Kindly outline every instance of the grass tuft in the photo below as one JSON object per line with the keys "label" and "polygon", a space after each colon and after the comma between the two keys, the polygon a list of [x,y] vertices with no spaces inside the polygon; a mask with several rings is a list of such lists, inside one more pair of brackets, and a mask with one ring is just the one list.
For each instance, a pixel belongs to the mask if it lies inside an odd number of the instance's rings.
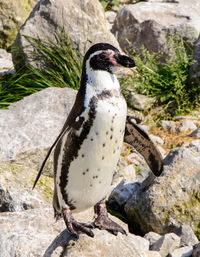
{"label": "grass tuft", "polygon": [[185,47],[183,39],[175,38],[170,44],[171,56],[166,57],[165,63],[161,64],[160,60],[161,52],[159,55],[154,53],[150,54],[148,50],[144,48],[142,50],[142,57],[138,55],[133,54],[133,57],[136,63],[136,75],[123,78],[121,82],[125,93],[127,93],[126,89],[129,88],[133,89],[137,93],[151,96],[155,96],[157,100],[156,103],[157,106],[162,106],[163,112],[155,114],[161,118],[172,118],[172,116],[187,113],[199,106],[200,100],[200,85],[197,87],[188,83],[189,70],[192,63],[192,50]]}
{"label": "grass tuft", "polygon": [[45,88],[50,87],[69,87],[75,89],[79,89],[79,83],[81,75],[82,61],[82,56],[78,50],[71,41],[67,34],[64,32],[58,32],[56,35],[56,42],[50,41],[46,42],[31,37],[25,36],[30,45],[33,50],[31,54],[32,54],[32,61],[40,63],[38,64],[39,69],[33,67],[29,65],[23,67],[13,74],[7,74],[0,76],[0,108],[4,108],[8,107],[11,103],[19,100],[26,96],[39,91]]}

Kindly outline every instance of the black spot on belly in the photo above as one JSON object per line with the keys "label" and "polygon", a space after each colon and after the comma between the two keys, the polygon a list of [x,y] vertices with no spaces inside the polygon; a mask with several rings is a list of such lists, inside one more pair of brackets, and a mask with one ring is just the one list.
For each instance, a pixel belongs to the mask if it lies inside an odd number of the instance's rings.
{"label": "black spot on belly", "polygon": [[114,130],[112,126],[110,129],[112,132]]}
{"label": "black spot on belly", "polygon": [[104,160],[104,156],[102,156],[102,160]]}
{"label": "black spot on belly", "polygon": [[93,138],[92,138],[89,140],[93,141]]}
{"label": "black spot on belly", "polygon": [[110,132],[106,131],[106,135],[108,135],[108,133]]}
{"label": "black spot on belly", "polygon": [[84,172],[81,174],[85,175],[85,172]]}
{"label": "black spot on belly", "polygon": [[112,134],[110,137],[110,140],[112,140],[113,136]]}
{"label": "black spot on belly", "polygon": [[115,153],[117,151],[115,150],[112,152]]}
{"label": "black spot on belly", "polygon": [[86,172],[89,172],[89,168],[88,169],[87,167]]}
{"label": "black spot on belly", "polygon": [[105,145],[107,144],[103,143],[103,147],[105,147]]}
{"label": "black spot on belly", "polygon": [[115,142],[116,143],[119,141],[116,139]]}
{"label": "black spot on belly", "polygon": [[86,155],[82,154],[82,158],[86,157],[84,156]]}
{"label": "black spot on belly", "polygon": [[96,135],[99,135],[98,131],[97,133],[96,131]]}

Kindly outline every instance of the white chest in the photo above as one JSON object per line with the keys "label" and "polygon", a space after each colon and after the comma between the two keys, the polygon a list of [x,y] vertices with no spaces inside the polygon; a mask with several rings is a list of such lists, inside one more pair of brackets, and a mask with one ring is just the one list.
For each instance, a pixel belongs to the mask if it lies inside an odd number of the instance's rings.
{"label": "white chest", "polygon": [[68,176],[68,183],[66,187],[66,191],[68,195],[68,199],[76,206],[76,211],[80,211],[89,208],[105,197],[108,192],[112,179],[113,173],[118,162],[123,141],[126,115],[126,105],[125,100],[121,97],[114,97],[98,101],[95,118],[92,126],[87,137],[84,141],[79,151],[78,156],[70,165]]}

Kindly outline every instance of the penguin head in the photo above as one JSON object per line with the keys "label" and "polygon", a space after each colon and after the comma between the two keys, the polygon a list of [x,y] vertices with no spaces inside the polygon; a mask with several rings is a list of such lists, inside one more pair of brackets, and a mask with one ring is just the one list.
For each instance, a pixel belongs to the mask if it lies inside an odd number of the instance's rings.
{"label": "penguin head", "polygon": [[85,65],[86,69],[99,70],[101,70],[106,71],[110,73],[115,73],[120,66],[121,68],[121,66],[130,68],[135,66],[135,64],[134,60],[129,57],[125,55],[121,54],[119,50],[113,46],[107,43],[99,43],[90,47],[88,51],[86,52],[83,63],[83,68]]}

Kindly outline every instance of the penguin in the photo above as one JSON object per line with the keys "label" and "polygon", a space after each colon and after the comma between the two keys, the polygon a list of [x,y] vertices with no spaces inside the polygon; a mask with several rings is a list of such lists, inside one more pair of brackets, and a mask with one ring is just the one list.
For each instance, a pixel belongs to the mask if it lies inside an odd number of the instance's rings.
{"label": "penguin", "polygon": [[[120,86],[115,74],[120,67],[124,67],[131,68],[135,66],[134,60],[123,54],[115,47],[107,43],[97,43],[90,47],[83,58],[81,81],[74,105],[60,133],[54,143],[51,147],[43,163],[35,181],[33,188],[34,188],[42,172],[42,170],[53,148],[55,148],[54,155],[54,190],[53,203],[54,213],[56,218],[63,217],[66,226],[69,233],[76,237],[83,233],[91,237],[95,236],[92,230],[94,228],[104,229],[115,235],[119,232],[126,235],[126,231],[108,216],[105,202],[119,158],[123,141],[135,147],[137,151],[142,154],[153,172],[158,177],[162,171],[162,158],[159,152],[147,134],[136,125],[127,114],[127,107],[126,102],[120,90]],[[81,223],[74,219],[73,213],[83,211],[94,206],[94,220],[91,224]]]}

